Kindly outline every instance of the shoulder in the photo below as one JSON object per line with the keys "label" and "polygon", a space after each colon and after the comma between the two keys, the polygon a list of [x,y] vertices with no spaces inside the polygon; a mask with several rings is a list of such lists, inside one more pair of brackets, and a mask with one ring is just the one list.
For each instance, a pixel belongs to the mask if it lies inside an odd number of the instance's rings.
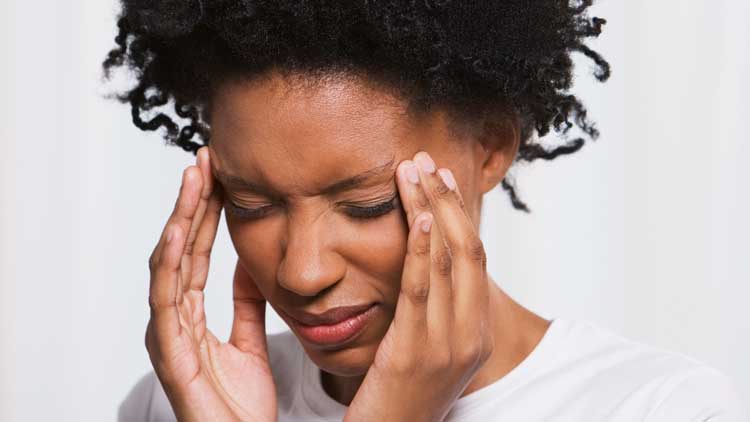
{"label": "shoulder", "polygon": [[176,421],[175,417],[165,393],[155,373],[152,371],[142,376],[131,389],[119,407],[118,412],[118,422],[143,422],[166,421]]}
{"label": "shoulder", "polygon": [[737,393],[730,379],[718,370],[696,359],[680,353],[663,349],[628,339],[588,321],[564,321],[563,326],[566,340],[561,363],[571,368],[588,383],[587,394],[588,398],[610,403],[610,410],[616,414],[639,414],[647,421],[678,420],[723,421],[741,420],[741,410]]}
{"label": "shoulder", "polygon": [[[131,389],[118,408],[118,422],[137,422],[176,421],[173,411],[159,380],[154,371],[151,371],[141,377]],[[285,398],[292,398],[301,372],[301,360],[299,353],[303,353],[301,347],[293,333],[288,331],[276,334],[268,334],[267,340],[270,364],[281,404]]]}
{"label": "shoulder", "polygon": [[658,398],[659,402],[652,410],[645,421],[682,420],[693,420],[719,422],[737,422],[746,420],[742,406],[733,382],[726,375],[711,367],[701,364],[664,380],[664,385]]}

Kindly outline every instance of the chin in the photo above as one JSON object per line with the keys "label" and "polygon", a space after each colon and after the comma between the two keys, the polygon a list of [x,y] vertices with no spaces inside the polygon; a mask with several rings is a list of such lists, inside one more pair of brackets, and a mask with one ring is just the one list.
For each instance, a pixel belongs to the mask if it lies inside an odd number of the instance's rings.
{"label": "chin", "polygon": [[361,333],[343,344],[335,346],[327,346],[317,345],[308,341],[295,330],[294,325],[290,325],[291,330],[299,340],[310,359],[321,369],[331,374],[350,377],[364,375],[372,364],[378,348],[392,321],[392,314],[389,309],[380,307],[374,317]]}
{"label": "chin", "polygon": [[348,377],[360,376],[366,374],[374,359],[378,344],[368,344],[360,346],[331,351],[305,349],[305,351],[313,362],[321,369],[333,375]]}

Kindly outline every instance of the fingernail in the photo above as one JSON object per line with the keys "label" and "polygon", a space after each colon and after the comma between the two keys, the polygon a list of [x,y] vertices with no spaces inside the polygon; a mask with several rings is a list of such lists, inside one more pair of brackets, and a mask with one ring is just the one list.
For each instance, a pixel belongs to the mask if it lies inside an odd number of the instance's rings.
{"label": "fingernail", "polygon": [[169,244],[174,236],[174,231],[175,231],[174,227],[170,227],[168,230],[166,241]]}
{"label": "fingernail", "polygon": [[436,169],[434,161],[429,156],[427,153],[421,153],[416,156],[415,159],[420,167],[423,171],[430,174],[435,172]]}
{"label": "fingernail", "polygon": [[200,150],[196,155],[196,164],[200,169],[201,163],[201,157]]}
{"label": "fingernail", "polygon": [[454,191],[456,190],[456,182],[450,170],[446,168],[442,168],[438,170],[438,174],[439,174],[441,178],[448,188]]}
{"label": "fingernail", "polygon": [[418,170],[413,162],[409,162],[404,164],[404,172],[407,179],[410,183],[414,184],[418,184],[419,182]]}
{"label": "fingernail", "polygon": [[429,233],[431,227],[432,221],[432,217],[433,216],[429,215],[426,217],[424,217],[422,222],[421,223],[421,228],[424,233]]}

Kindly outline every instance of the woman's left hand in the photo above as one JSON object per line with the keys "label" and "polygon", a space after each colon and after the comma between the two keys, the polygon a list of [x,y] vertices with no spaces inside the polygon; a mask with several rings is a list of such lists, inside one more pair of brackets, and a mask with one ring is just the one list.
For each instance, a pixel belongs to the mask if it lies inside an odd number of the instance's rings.
{"label": "woman's left hand", "polygon": [[[492,354],[493,342],[488,313],[489,293],[485,252],[482,243],[467,212],[453,175],[448,169],[437,169],[429,155],[424,151],[416,153],[413,161],[405,160],[399,164],[397,182],[410,227],[399,296],[393,321],[379,347],[373,362],[346,413],[345,421],[441,421],[481,367]],[[422,224],[433,220],[429,233],[422,230]]]}

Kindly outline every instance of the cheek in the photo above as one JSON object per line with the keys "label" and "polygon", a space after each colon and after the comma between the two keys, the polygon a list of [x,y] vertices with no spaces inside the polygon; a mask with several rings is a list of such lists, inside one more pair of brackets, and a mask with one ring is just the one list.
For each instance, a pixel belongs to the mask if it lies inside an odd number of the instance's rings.
{"label": "cheek", "polygon": [[350,241],[345,253],[350,265],[355,267],[372,279],[377,280],[382,284],[379,288],[390,297],[399,290],[406,249],[406,244],[408,232],[404,219],[393,213],[376,222],[355,226],[356,237]]}
{"label": "cheek", "polygon": [[262,220],[249,223],[227,216],[226,220],[228,229],[235,251],[251,277],[255,282],[263,296],[267,298],[271,297],[274,288],[273,283],[278,262],[278,246],[280,242],[280,230],[274,230],[274,225]]}

